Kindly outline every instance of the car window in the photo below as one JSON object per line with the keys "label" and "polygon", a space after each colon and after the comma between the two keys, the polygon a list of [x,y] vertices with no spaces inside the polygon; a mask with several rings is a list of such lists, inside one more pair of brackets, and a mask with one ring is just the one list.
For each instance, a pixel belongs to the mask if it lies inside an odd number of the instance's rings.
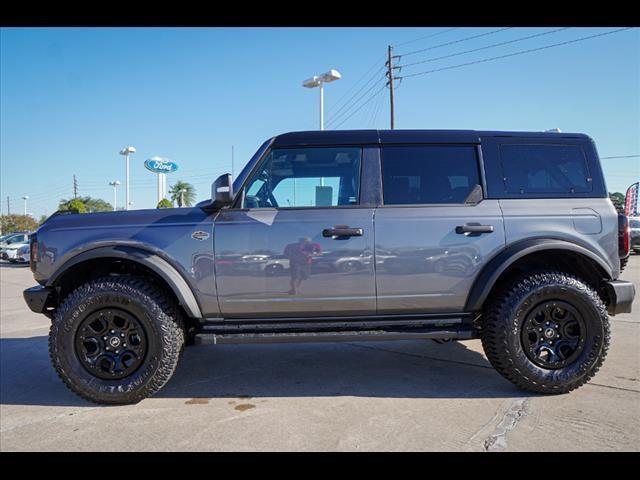
{"label": "car window", "polygon": [[585,156],[581,148],[575,145],[511,144],[501,146],[500,151],[502,168],[506,192],[511,193],[565,193],[588,192],[592,191],[592,180],[590,176]]}
{"label": "car window", "polygon": [[309,147],[308,148],[274,149],[266,157],[251,177],[244,191],[243,208],[324,207],[354,205],[358,204],[360,181],[361,147]]}
{"label": "car window", "polygon": [[382,168],[384,205],[419,204],[448,204],[463,203],[475,186],[480,183],[475,147],[471,146],[387,146],[382,149]]}
{"label": "car window", "polygon": [[25,241],[25,236],[23,235],[18,235],[10,237],[7,241],[7,244],[12,244],[21,243]]}

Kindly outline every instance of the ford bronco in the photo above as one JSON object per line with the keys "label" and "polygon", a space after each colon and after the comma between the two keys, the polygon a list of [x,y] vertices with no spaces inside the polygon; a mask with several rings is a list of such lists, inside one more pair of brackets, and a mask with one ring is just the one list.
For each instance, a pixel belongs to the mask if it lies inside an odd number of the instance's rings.
{"label": "ford bronco", "polygon": [[618,215],[608,195],[595,143],[585,134],[423,130],[297,131],[266,140],[235,180],[224,174],[213,183],[211,198],[193,207],[82,214],[53,214],[31,238],[31,268],[39,285],[23,292],[30,309],[52,318],[48,349],[54,366],[66,386],[85,399],[104,404],[132,404],[159,391],[172,377],[185,344],[407,340],[412,339],[457,340],[480,338],[487,358],[498,372],[522,389],[551,394],[568,392],[589,381],[602,365],[610,343],[609,316],[630,311],[635,292],[633,284],[619,279],[622,262],[629,254],[629,230],[626,217]]}

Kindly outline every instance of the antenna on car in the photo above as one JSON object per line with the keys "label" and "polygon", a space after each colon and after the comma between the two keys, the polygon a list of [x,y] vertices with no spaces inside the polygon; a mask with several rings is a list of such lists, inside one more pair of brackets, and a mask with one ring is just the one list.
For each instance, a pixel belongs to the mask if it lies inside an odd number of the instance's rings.
{"label": "antenna on car", "polygon": [[548,132],[561,133],[561,130],[558,128],[554,128],[552,129],[547,130],[544,132]]}

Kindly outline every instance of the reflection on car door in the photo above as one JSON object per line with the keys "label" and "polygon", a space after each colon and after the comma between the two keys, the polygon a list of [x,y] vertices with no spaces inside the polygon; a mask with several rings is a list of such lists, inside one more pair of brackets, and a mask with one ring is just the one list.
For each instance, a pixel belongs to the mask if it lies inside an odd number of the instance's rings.
{"label": "reflection on car door", "polygon": [[350,314],[355,315],[375,314],[376,306],[373,255],[373,208],[360,208],[358,202],[361,148],[312,148],[284,149],[270,152],[249,179],[240,196],[238,208],[224,209],[216,218],[214,231],[216,278],[221,313],[224,318],[316,317]]}

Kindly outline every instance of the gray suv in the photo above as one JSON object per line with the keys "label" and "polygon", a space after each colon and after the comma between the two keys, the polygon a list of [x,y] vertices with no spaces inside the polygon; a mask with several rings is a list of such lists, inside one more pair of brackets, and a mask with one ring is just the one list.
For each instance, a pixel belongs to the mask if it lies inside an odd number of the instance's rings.
{"label": "gray suv", "polygon": [[212,186],[212,198],[192,208],[126,211],[89,214],[53,214],[31,238],[31,267],[38,285],[23,292],[30,309],[52,318],[49,345],[53,365],[68,388],[87,400],[107,404],[135,403],[161,389],[172,377],[185,344],[199,344],[480,338],[489,361],[507,379],[525,390],[549,394],[569,392],[590,380],[603,363],[610,341],[609,316],[630,311],[635,291],[632,283],[619,280],[621,261],[629,255],[629,230],[626,217],[620,217],[609,199],[594,141],[582,134],[466,131],[363,130],[296,132],[275,136],[262,145],[232,184],[230,175],[220,176]]}

